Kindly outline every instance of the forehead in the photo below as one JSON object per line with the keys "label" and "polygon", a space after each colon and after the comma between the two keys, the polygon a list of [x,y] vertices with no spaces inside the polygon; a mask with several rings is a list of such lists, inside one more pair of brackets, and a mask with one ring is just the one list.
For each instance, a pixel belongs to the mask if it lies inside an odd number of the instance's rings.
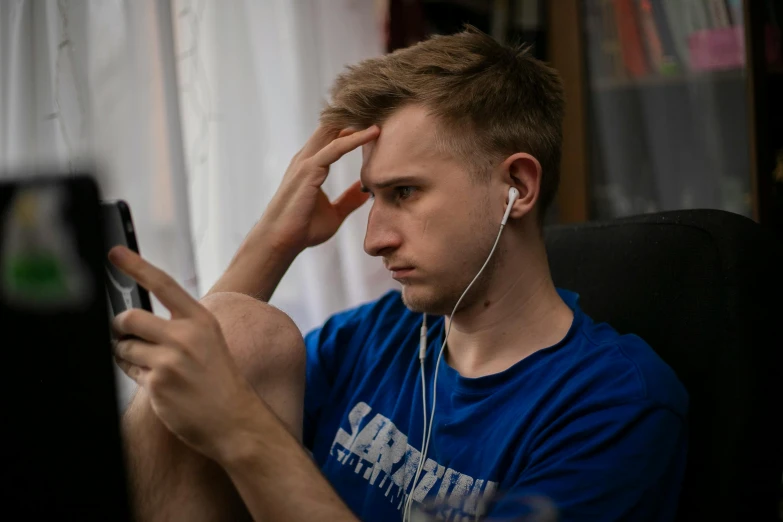
{"label": "forehead", "polygon": [[362,148],[363,161],[362,180],[365,185],[382,182],[383,180],[396,175],[421,175],[431,171],[434,164],[455,163],[455,158],[438,148],[436,139],[437,121],[423,106],[411,105],[396,111],[382,126],[378,139]]}

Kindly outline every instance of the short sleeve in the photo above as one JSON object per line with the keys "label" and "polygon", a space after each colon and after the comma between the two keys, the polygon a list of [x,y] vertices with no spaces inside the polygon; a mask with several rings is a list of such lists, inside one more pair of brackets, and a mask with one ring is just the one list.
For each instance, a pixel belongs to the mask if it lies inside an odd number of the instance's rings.
{"label": "short sleeve", "polygon": [[306,356],[306,380],[305,389],[303,425],[303,442],[307,448],[312,449],[314,436],[321,414],[323,407],[330,397],[341,368],[341,361],[347,366],[351,361],[346,361],[360,320],[360,310],[353,310],[332,316],[323,326],[312,331],[305,336]]}
{"label": "short sleeve", "polygon": [[368,349],[365,344],[373,328],[377,327],[380,318],[388,315],[394,303],[399,302],[399,293],[389,292],[378,300],[335,315],[328,319],[323,326],[312,331],[305,336],[306,356],[306,376],[303,423],[303,444],[312,451],[315,436],[325,408],[338,388],[343,388],[349,384],[358,365],[358,360]]}
{"label": "short sleeve", "polygon": [[636,522],[674,520],[685,460],[687,434],[684,419],[669,409],[637,402],[608,407],[570,419],[562,419],[562,430],[556,425],[547,430],[521,476],[509,491],[501,492],[496,505],[487,506],[491,515],[527,515],[532,510],[539,514],[555,512],[558,522],[580,521],[612,522],[627,521]]}

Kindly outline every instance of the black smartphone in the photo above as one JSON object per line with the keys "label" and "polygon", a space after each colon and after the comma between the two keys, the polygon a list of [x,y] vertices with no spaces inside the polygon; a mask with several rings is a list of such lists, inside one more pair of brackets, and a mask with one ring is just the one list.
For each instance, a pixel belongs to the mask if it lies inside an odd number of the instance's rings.
{"label": "black smartphone", "polygon": [[108,259],[108,253],[114,246],[123,245],[139,254],[139,249],[132,217],[129,205],[124,200],[102,201],[101,208],[104,232],[105,254],[105,269],[106,289],[110,310],[110,315],[115,316],[130,308],[140,308],[152,312],[152,308],[149,294],[147,290],[139,285],[131,278],[115,267]]}

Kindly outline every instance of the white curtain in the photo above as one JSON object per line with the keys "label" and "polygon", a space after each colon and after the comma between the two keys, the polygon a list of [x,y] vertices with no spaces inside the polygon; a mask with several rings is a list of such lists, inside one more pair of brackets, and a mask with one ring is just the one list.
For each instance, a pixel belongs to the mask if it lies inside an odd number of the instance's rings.
{"label": "white curtain", "polygon": [[170,10],[164,1],[78,1],[14,0],[0,4],[0,167],[7,177],[32,166],[54,173],[75,171],[95,163],[104,199],[122,198],[130,202],[143,254],[171,274],[192,293],[197,294],[192,245],[188,232],[189,221],[187,182],[183,152]]}
{"label": "white curtain", "polygon": [[[251,0],[224,2],[197,0],[173,0],[186,156],[190,178],[190,196],[192,204],[192,229],[201,291],[208,289],[223,271],[232,256],[273,195],[290,160],[313,132],[332,81],[345,65],[382,53],[377,4],[364,0]],[[367,207],[350,217],[333,241],[302,254],[282,282],[271,302],[287,312],[304,331],[322,322],[330,314],[358,302],[370,300],[392,284],[381,263],[363,254],[362,245]],[[361,158],[357,151],[334,166],[326,183],[326,192],[333,198],[358,178]]]}
{"label": "white curtain", "polygon": [[[99,180],[105,199],[127,199],[134,215],[143,256],[173,275],[192,295],[201,295],[213,284],[272,196],[292,156],[314,129],[331,81],[345,65],[381,53],[379,3],[360,0],[170,0],[4,0],[0,2],[0,174],[11,175],[34,165],[68,173],[95,162],[101,175]],[[393,285],[380,262],[363,254],[362,245],[367,207],[351,216],[334,239],[301,255],[279,286],[272,302],[291,315],[304,332],[319,324],[331,313],[374,298]],[[334,166],[325,188],[333,198],[359,176],[360,154],[354,153]],[[125,404],[133,387],[123,379],[121,402]]]}

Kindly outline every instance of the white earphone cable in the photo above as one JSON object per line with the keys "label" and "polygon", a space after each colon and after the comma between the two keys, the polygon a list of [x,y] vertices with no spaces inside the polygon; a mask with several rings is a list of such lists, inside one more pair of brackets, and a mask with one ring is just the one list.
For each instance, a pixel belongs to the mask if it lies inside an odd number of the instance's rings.
{"label": "white earphone cable", "polygon": [[[411,490],[406,501],[403,511],[403,521],[410,521],[410,511],[412,507],[413,497],[413,492],[423,469],[428,451],[433,426],[436,402],[438,372],[443,353],[446,346],[452,323],[451,319],[456,312],[461,302],[470,289],[483,272],[491,259],[496,249],[505,225],[506,216],[505,215],[492,248],[487,258],[479,271],[459,298],[449,318],[449,324],[441,347],[438,356],[435,369],[433,383],[431,414],[428,422],[426,417],[426,400],[424,396],[426,389],[424,370],[424,358],[420,347],[420,354],[422,385],[422,390],[425,407],[424,415],[426,435],[421,455],[415,476],[411,484]],[[424,328],[426,324],[426,314],[423,326],[424,335],[426,335]]]}
{"label": "white earphone cable", "polygon": [[422,389],[423,415],[422,442],[422,449],[426,441],[427,433],[427,413],[426,390],[425,365],[427,342],[427,316],[425,312],[423,316],[420,338],[420,344],[419,357],[421,372],[420,370]]}

